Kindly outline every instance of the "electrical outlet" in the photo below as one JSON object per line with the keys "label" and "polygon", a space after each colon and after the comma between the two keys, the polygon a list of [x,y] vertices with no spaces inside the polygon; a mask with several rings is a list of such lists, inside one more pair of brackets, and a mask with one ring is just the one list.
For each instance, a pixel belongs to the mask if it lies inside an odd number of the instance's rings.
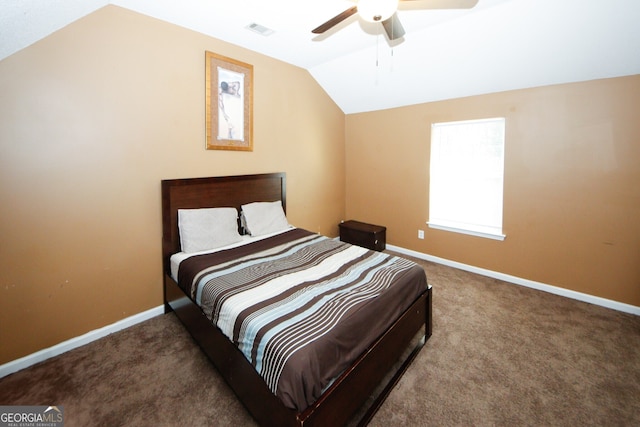
{"label": "electrical outlet", "polygon": [[420,239],[424,239],[424,230],[418,230],[418,238]]}

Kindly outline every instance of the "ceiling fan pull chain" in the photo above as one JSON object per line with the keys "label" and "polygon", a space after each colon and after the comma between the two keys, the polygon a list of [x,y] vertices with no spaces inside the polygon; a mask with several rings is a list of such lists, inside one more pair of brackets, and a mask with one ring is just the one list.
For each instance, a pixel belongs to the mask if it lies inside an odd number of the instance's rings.
{"label": "ceiling fan pull chain", "polygon": [[[393,62],[394,50],[394,46],[393,41],[391,41],[390,52],[391,59],[390,62],[390,72],[394,71],[393,70]],[[392,25],[391,23],[392,29],[392,34],[394,34],[394,26],[395,20],[392,20]]]}
{"label": "ceiling fan pull chain", "polygon": [[391,46],[390,57],[391,57],[390,62],[390,66],[389,68],[390,72],[393,72],[394,64],[394,48],[395,47]]}
{"label": "ceiling fan pull chain", "polygon": [[374,81],[374,85],[377,86],[379,85],[379,78],[380,80],[379,71],[379,34],[376,38],[376,56],[375,60]]}
{"label": "ceiling fan pull chain", "polygon": [[376,69],[379,65],[379,44],[380,36],[379,34],[376,38]]}

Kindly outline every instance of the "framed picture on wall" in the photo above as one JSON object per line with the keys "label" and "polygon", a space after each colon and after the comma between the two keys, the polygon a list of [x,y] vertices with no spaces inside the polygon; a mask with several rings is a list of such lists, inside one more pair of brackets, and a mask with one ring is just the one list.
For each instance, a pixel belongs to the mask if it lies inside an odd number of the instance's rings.
{"label": "framed picture on wall", "polygon": [[206,51],[206,149],[211,150],[228,150],[253,151],[252,128],[253,65],[248,64]]}

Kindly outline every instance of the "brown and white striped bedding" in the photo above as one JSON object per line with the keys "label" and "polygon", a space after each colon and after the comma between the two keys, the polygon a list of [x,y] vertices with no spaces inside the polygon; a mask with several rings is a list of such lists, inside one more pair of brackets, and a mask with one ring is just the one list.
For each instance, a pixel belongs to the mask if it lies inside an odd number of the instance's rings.
{"label": "brown and white striped bedding", "polygon": [[196,255],[181,262],[178,273],[178,283],[202,309],[204,313],[240,350],[256,369],[273,392],[289,407],[301,411],[314,402],[331,381],[355,360],[427,287],[424,270],[412,262],[401,258],[351,245],[300,229],[293,230],[246,245],[204,255]]}

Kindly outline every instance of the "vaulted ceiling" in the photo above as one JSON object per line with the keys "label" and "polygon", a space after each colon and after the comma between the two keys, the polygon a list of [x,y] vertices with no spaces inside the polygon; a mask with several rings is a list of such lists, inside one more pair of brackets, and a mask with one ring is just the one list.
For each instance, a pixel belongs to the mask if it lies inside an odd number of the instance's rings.
{"label": "vaulted ceiling", "polygon": [[[122,7],[250,49],[308,70],[342,110],[347,114],[508,90],[636,74],[640,74],[640,0],[429,0],[401,1],[398,15],[406,31],[405,36],[390,43],[380,25],[368,23],[354,15],[323,35],[312,34],[310,30],[355,4],[351,1],[339,0],[4,0],[0,6],[0,60],[22,49],[93,11],[110,4]],[[273,31],[269,36],[247,29],[253,23]],[[457,9],[441,9],[449,5]]]}

